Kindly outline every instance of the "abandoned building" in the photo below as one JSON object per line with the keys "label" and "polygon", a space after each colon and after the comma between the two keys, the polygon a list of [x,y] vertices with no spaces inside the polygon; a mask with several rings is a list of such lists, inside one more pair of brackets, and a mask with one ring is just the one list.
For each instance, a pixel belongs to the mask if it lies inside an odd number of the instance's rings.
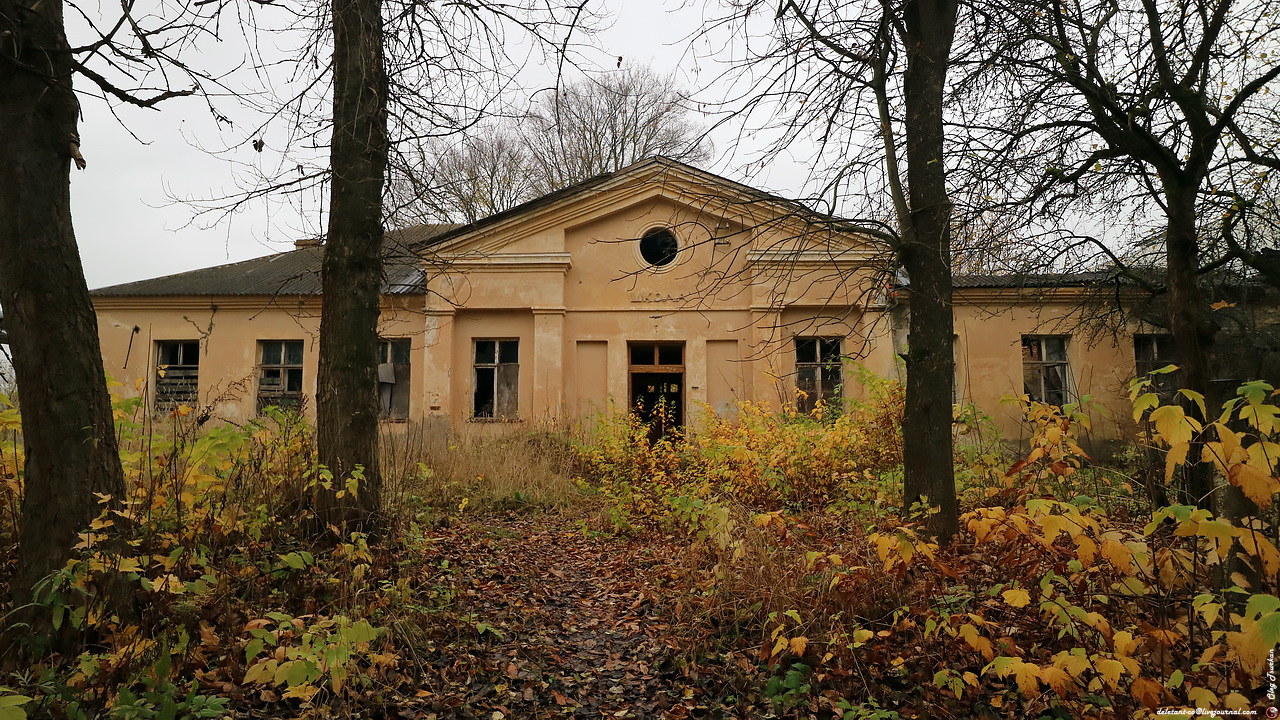
{"label": "abandoned building", "polygon": [[[671,160],[656,158],[581,183],[468,225],[419,226],[389,233],[378,349],[380,398],[386,420],[446,423],[455,430],[572,423],[610,409],[651,407],[663,399],[681,424],[695,425],[700,412],[730,413],[739,401],[798,406],[861,396],[863,371],[895,377],[905,337],[906,297],[893,287],[892,267],[882,245],[838,222],[785,200]],[[305,404],[316,388],[322,246],[300,242],[298,248],[266,257],[98,289],[93,293],[107,372],[162,410],[182,404],[208,406],[217,417],[242,422],[268,405]],[[1032,291],[1006,278],[956,278],[957,401],[974,403],[993,416],[1007,437],[1021,434],[1022,412],[1000,398],[1025,392],[1054,404],[1092,394],[1098,411],[1093,432],[1113,439],[1128,433],[1127,384],[1136,374],[1165,364],[1172,347],[1168,337],[1135,322],[1101,338],[1079,333],[1070,317],[1080,298],[1081,284],[1064,281]]]}

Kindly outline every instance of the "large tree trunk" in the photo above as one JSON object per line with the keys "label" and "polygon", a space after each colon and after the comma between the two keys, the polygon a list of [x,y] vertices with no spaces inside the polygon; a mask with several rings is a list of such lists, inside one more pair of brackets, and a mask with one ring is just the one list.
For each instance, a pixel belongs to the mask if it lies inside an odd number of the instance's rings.
{"label": "large tree trunk", "polygon": [[[323,290],[317,406],[319,459],[333,474],[333,492],[320,491],[316,507],[322,522],[343,530],[376,529],[381,500],[376,363],[383,238],[382,199],[388,151],[387,128],[387,79],[383,53],[383,25],[380,0],[334,0],[332,10],[334,37],[334,104],[331,162],[332,177],[329,226],[322,269]],[[364,470],[356,493],[337,497],[356,468]]]}
{"label": "large tree trunk", "polygon": [[[1166,279],[1169,295],[1169,327],[1174,338],[1180,372],[1179,383],[1181,387],[1202,394],[1209,408],[1219,407],[1223,398],[1217,398],[1211,386],[1209,367],[1215,329],[1198,284],[1199,257],[1195,207],[1197,187],[1166,176],[1165,181],[1168,223],[1166,231]],[[1213,467],[1211,463],[1199,462],[1201,451],[1200,443],[1193,443],[1186,467],[1186,490],[1190,501],[1203,507],[1212,508]],[[1183,403],[1188,414],[1203,423],[1207,420],[1197,404],[1184,398]]]}
{"label": "large tree trunk", "polygon": [[907,68],[904,77],[904,103],[910,218],[899,254],[910,282],[910,310],[904,438],[904,504],[908,509],[922,497],[940,510],[928,520],[929,529],[944,543],[959,529],[954,480],[952,428],[954,385],[952,282],[950,271],[950,223],[952,206],[947,194],[943,150],[943,93],[957,16],[956,0],[910,0],[905,6]]}
{"label": "large tree trunk", "polygon": [[21,516],[19,565],[12,589],[18,603],[30,602],[33,584],[65,564],[80,533],[100,510],[95,492],[122,499],[124,485],[98,337],[98,329],[74,235],[70,207],[70,165],[76,148],[78,104],[72,90],[72,65],[65,34],[61,1],[0,0],[0,55],[0,296],[16,374],[26,456],[25,487]]}

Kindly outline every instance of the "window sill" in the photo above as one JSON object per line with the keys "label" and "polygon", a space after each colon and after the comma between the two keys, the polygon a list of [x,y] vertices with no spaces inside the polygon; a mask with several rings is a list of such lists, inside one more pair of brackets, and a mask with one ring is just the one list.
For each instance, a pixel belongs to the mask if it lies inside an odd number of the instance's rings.
{"label": "window sill", "polygon": [[519,418],[498,418],[476,417],[471,417],[465,422],[480,424],[514,424],[523,423],[523,420]]}

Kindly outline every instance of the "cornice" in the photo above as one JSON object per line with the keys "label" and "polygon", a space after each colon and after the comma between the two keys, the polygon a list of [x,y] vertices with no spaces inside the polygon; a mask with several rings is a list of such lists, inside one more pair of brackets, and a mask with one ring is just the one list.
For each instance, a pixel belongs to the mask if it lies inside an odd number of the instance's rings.
{"label": "cornice", "polygon": [[493,254],[463,253],[438,256],[441,267],[433,269],[435,273],[442,274],[482,272],[536,272],[557,271],[564,274],[573,266],[570,253],[560,252],[558,253],[497,253]]}
{"label": "cornice", "polygon": [[820,250],[792,250],[774,248],[770,249],[754,249],[747,252],[747,265],[766,267],[784,267],[794,269],[828,269],[832,268],[855,269],[869,265],[874,261],[882,259],[883,254],[872,250],[858,249],[844,249],[836,252]]}

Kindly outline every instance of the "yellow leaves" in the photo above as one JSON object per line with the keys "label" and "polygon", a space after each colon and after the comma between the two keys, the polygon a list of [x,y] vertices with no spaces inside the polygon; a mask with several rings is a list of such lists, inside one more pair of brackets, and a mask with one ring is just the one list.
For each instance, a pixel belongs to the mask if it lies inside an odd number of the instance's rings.
{"label": "yellow leaves", "polygon": [[1246,711],[1255,706],[1245,696],[1238,692],[1233,691],[1221,700],[1226,708],[1233,711]]}
{"label": "yellow leaves", "polygon": [[963,518],[967,529],[974,535],[976,542],[983,543],[989,539],[995,527],[1002,524],[1006,516],[1006,510],[1002,507],[984,507],[965,514]]}
{"label": "yellow leaves", "polygon": [[791,638],[789,642],[789,648],[791,653],[797,656],[803,656],[807,647],[809,641],[806,636],[797,636]]}
{"label": "yellow leaves", "polygon": [[1144,414],[1148,411],[1159,406],[1160,400],[1159,396],[1155,393],[1145,393],[1137,394],[1131,393],[1131,397],[1133,405],[1133,418],[1134,422],[1140,422]]}
{"label": "yellow leaves", "polygon": [[1059,696],[1064,698],[1069,696],[1069,691],[1074,688],[1074,679],[1071,673],[1055,665],[1049,665],[1039,669],[1039,677],[1040,681],[1050,686]]}
{"label": "yellow leaves", "polygon": [[1064,650],[1056,654],[1053,659],[1053,667],[1060,669],[1072,677],[1078,677],[1091,667],[1090,661],[1086,656],[1083,651],[1077,648],[1073,651]]}
{"label": "yellow leaves", "polygon": [[1112,646],[1114,651],[1117,656],[1131,656],[1137,645],[1138,641],[1133,638],[1132,634],[1127,631],[1116,631],[1112,637]]}
{"label": "yellow leaves", "polygon": [[320,688],[309,684],[303,684],[290,687],[284,694],[282,698],[291,699],[298,699],[305,703],[308,702],[319,692]]}
{"label": "yellow leaves", "polygon": [[1109,621],[1101,614],[1095,611],[1091,611],[1084,614],[1082,618],[1083,622],[1090,627],[1096,630],[1101,634],[1106,636],[1111,634],[1111,626]]}
{"label": "yellow leaves", "polygon": [[786,525],[785,519],[782,516],[782,510],[770,512],[753,514],[752,518],[752,522],[755,527],[762,528],[766,528],[772,526],[776,526],[781,529],[785,529]]}
{"label": "yellow leaves", "polygon": [[1250,444],[1246,450],[1248,456],[1247,463],[1264,470],[1270,470],[1274,468],[1276,463],[1280,458],[1280,443],[1263,440]]}
{"label": "yellow leaves", "polygon": [[1171,447],[1184,443],[1190,443],[1194,437],[1202,428],[1201,423],[1194,418],[1187,416],[1184,409],[1178,405],[1164,405],[1154,409],[1151,413],[1150,420],[1155,427],[1156,432],[1165,443]]}
{"label": "yellow leaves", "polygon": [[1088,568],[1092,566],[1094,561],[1097,557],[1098,549],[1097,543],[1087,536],[1083,534],[1076,536],[1075,540],[1077,547],[1077,557],[1084,568]]}
{"label": "yellow leaves", "polygon": [[1013,669],[1016,682],[1023,695],[1029,697],[1039,692],[1040,686],[1040,676],[1041,668],[1033,663],[1018,662]]}
{"label": "yellow leaves", "polygon": [[809,639],[805,636],[797,636],[788,638],[784,633],[780,635],[775,635],[774,643],[769,653],[770,657],[776,657],[784,652],[788,651],[797,656],[803,656],[809,644]]}
{"label": "yellow leaves", "polygon": [[1192,687],[1188,692],[1188,698],[1191,704],[1197,707],[1211,708],[1219,706],[1218,697],[1211,691],[1202,687]]}
{"label": "yellow leaves", "polygon": [[1133,560],[1133,551],[1123,543],[1113,538],[1108,538],[1103,540],[1101,547],[1101,554],[1121,573],[1125,575],[1133,575],[1136,571]]}
{"label": "yellow leaves", "polygon": [[1240,632],[1226,632],[1227,643],[1245,669],[1256,677],[1262,674],[1270,655],[1280,643],[1280,599],[1275,596],[1263,594],[1252,595],[1246,605],[1244,615],[1239,618]]}
{"label": "yellow leaves", "polygon": [[1131,685],[1130,691],[1132,696],[1147,708],[1153,710],[1160,706],[1164,691],[1163,686],[1152,680],[1145,678],[1136,678]]}
{"label": "yellow leaves", "polygon": [[1005,603],[1015,608],[1020,608],[1024,607],[1030,603],[1030,596],[1026,589],[1016,588],[1003,591],[1002,596]]}
{"label": "yellow leaves", "polygon": [[1241,529],[1237,538],[1240,543],[1244,553],[1258,560],[1254,567],[1270,576],[1280,575],[1280,552],[1274,544],[1259,531],[1248,529]]}
{"label": "yellow leaves", "polygon": [[1211,628],[1216,622],[1223,607],[1221,603],[1213,602],[1215,596],[1208,594],[1202,594],[1193,599],[1193,608],[1196,612],[1200,613],[1207,626]]}
{"label": "yellow leaves", "polygon": [[1249,403],[1243,406],[1239,412],[1239,417],[1264,435],[1272,436],[1280,425],[1280,410],[1273,405]]}
{"label": "yellow leaves", "polygon": [[982,636],[978,628],[971,624],[966,624],[960,627],[959,632],[960,637],[973,649],[982,654],[984,658],[990,661],[995,657],[994,648],[990,640]]}
{"label": "yellow leaves", "polygon": [[1051,515],[1039,516],[1038,521],[1044,532],[1043,543],[1046,548],[1053,543],[1061,532],[1066,532],[1071,536],[1073,527],[1078,530],[1079,525],[1070,518],[1064,515]]}
{"label": "yellow leaves", "polygon": [[878,556],[883,563],[883,567],[886,572],[890,571],[897,565],[907,566],[918,553],[930,559],[934,558],[938,544],[918,539],[909,528],[899,528],[895,533],[875,533],[868,537],[875,544]]}
{"label": "yellow leaves", "polygon": [[1219,440],[1204,443],[1202,454],[1202,459],[1207,462],[1214,462],[1220,472],[1226,475],[1229,471],[1230,466],[1248,460],[1248,454],[1243,447],[1242,436],[1234,431],[1222,422],[1214,422],[1212,426]]}
{"label": "yellow leaves", "polygon": [[1061,427],[1057,425],[1055,425],[1048,428],[1045,432],[1044,440],[1048,444],[1056,444],[1062,441],[1063,431]]}
{"label": "yellow leaves", "polygon": [[166,592],[172,594],[185,594],[186,588],[179,577],[172,574],[166,574],[153,582],[153,590],[161,592]]}
{"label": "yellow leaves", "polygon": [[1165,469],[1164,482],[1169,483],[1172,479],[1178,466],[1185,463],[1190,449],[1190,442],[1180,442],[1171,445],[1168,450],[1165,460]]}
{"label": "yellow leaves", "polygon": [[1199,524],[1196,534],[1208,540],[1213,551],[1221,558],[1225,556],[1224,550],[1229,549],[1238,530],[1228,523],[1220,520],[1209,520]]}
{"label": "yellow leaves", "polygon": [[1244,494],[1264,511],[1270,507],[1274,495],[1280,491],[1280,482],[1268,472],[1262,470],[1251,464],[1237,464],[1230,467],[1228,475],[1230,482],[1240,488]]}
{"label": "yellow leaves", "polygon": [[998,678],[1005,679],[1012,674],[1019,689],[1023,695],[1029,697],[1039,692],[1042,669],[1037,664],[1027,662],[1019,658],[1006,656],[996,658],[985,667],[983,672],[993,672]]}
{"label": "yellow leaves", "polygon": [[776,657],[784,651],[788,649],[789,645],[789,640],[784,636],[780,637],[777,637],[770,652],[770,657]]}
{"label": "yellow leaves", "polygon": [[1105,681],[1113,692],[1117,689],[1121,675],[1125,672],[1125,668],[1123,664],[1114,659],[1104,658],[1099,657],[1094,660],[1093,665],[1099,676]]}

